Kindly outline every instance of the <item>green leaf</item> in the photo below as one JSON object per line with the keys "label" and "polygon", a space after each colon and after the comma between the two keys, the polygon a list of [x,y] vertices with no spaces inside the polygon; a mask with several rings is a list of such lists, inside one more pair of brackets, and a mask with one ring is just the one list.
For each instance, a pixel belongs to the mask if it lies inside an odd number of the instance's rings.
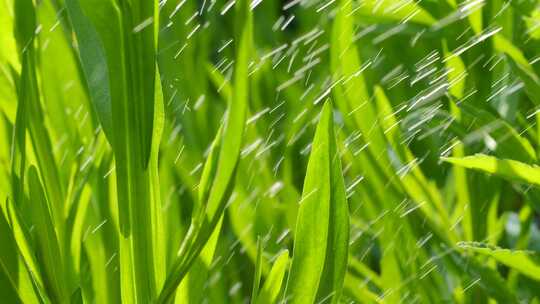
{"label": "green leaf", "polygon": [[[156,261],[155,254],[159,253],[154,247],[157,241],[153,238],[158,235],[158,197],[156,191],[152,192],[152,187],[156,186],[157,172],[148,166],[157,166],[157,160],[150,161],[152,152],[157,156],[156,146],[160,139],[155,132],[161,132],[160,122],[154,122],[154,113],[156,106],[156,81],[160,81],[156,74],[156,57],[158,17],[158,1],[137,0],[133,1],[69,0],[68,9],[79,43],[79,52],[89,87],[89,91],[96,90],[90,97],[98,110],[104,129],[110,128],[108,136],[114,151],[116,168],[119,222],[122,236],[120,250],[122,293],[122,300],[126,302],[145,303],[153,301],[157,294],[158,284],[157,272],[163,272],[164,264]],[[110,116],[115,118],[109,126]]]}
{"label": "green leaf", "polygon": [[530,16],[524,17],[527,28],[527,34],[532,38],[538,40],[540,40],[540,31],[538,25],[540,22],[540,7],[537,6],[535,10],[532,12]]}
{"label": "green leaf", "polygon": [[348,207],[346,199],[339,155],[337,151],[333,126],[332,111],[330,103],[326,103],[323,109],[313,142],[305,179],[302,196],[298,213],[292,262],[287,291],[291,298],[291,303],[313,303],[317,299],[331,299],[331,303],[337,303],[341,295],[346,270],[349,232]]}
{"label": "green leaf", "polygon": [[77,288],[72,294],[70,299],[70,303],[73,304],[83,304],[82,292],[81,288]]}
{"label": "green leaf", "polygon": [[[28,92],[24,84],[18,94],[17,110],[15,124],[13,132],[13,140],[11,152],[11,171],[12,193],[13,199],[17,204],[21,205],[24,198],[24,175],[26,168],[26,134],[27,116],[26,101]],[[25,59],[23,63],[23,68],[22,72],[23,78],[26,78],[28,63]]]}
{"label": "green leaf", "polygon": [[402,163],[412,164],[408,174],[400,175],[400,180],[403,184],[403,189],[407,192],[409,196],[417,202],[426,201],[430,203],[423,208],[429,216],[435,218],[440,216],[446,225],[450,225],[447,212],[439,193],[437,193],[437,189],[431,186],[419,166],[416,165],[417,160],[413,153],[410,151],[409,147],[401,142],[403,137],[398,118],[394,114],[390,101],[381,87],[375,86],[375,99],[377,106],[380,126],[389,144],[394,150]]}
{"label": "green leaf", "polygon": [[[58,231],[58,237],[62,243],[64,232],[64,210],[63,205],[64,201],[63,188],[60,179],[60,175],[53,152],[50,136],[46,127],[42,107],[36,72],[37,65],[36,60],[36,53],[34,43],[34,27],[30,33],[30,29],[35,23],[35,16],[34,7],[31,0],[25,0],[21,1],[17,1],[16,10],[16,20],[23,20],[16,23],[18,27],[24,29],[19,35],[18,41],[25,44],[21,48],[22,66],[19,102],[24,112],[25,118],[21,117],[21,123],[27,122],[26,128],[28,128],[40,170],[42,174],[47,197],[51,206],[53,221]],[[19,133],[17,137],[19,149],[24,149],[20,145],[24,144],[23,135]],[[24,177],[20,172],[23,168],[24,163],[21,163],[19,169],[19,179]],[[24,132],[24,124],[18,127],[22,128],[17,132]],[[20,196],[20,193],[15,195]]]}
{"label": "green leaf", "polygon": [[175,303],[181,304],[184,303],[200,303],[205,297],[205,293],[207,289],[205,285],[209,277],[214,256],[218,242],[223,221],[223,216],[218,223],[213,233],[205,245],[200,254],[189,270],[185,277],[182,281],[176,292]]}
{"label": "green leaf", "polygon": [[277,298],[281,290],[282,282],[289,264],[289,252],[285,250],[279,254],[274,263],[269,273],[265,279],[263,286],[258,295],[256,299],[255,303],[260,304],[271,304],[276,303]]}
{"label": "green leaf", "polygon": [[512,181],[529,183],[540,187],[540,167],[534,165],[530,165],[517,161],[505,159],[499,159],[495,157],[481,154],[459,158],[442,158],[442,160],[447,162],[467,168],[495,175]]}
{"label": "green leaf", "polygon": [[263,245],[261,240],[260,237],[257,240],[257,254],[255,266],[254,277],[254,281],[252,290],[250,303],[253,304],[255,303],[255,300],[259,292],[260,283],[262,271],[262,265]]}
{"label": "green leaf", "polygon": [[[11,201],[8,201],[6,205],[6,212],[8,220],[10,224],[14,239],[16,243],[18,252],[24,265],[28,272],[30,278],[35,289],[42,290],[44,285],[41,275],[41,271],[36,258],[34,248],[30,242],[31,239],[29,230],[24,222],[23,222],[21,213],[18,207],[14,205]],[[44,302],[49,302],[48,300]]]}
{"label": "green leaf", "polygon": [[234,173],[236,169],[244,132],[244,128],[249,98],[248,66],[252,55],[253,17],[247,0],[243,0],[236,3],[237,10],[237,14],[236,18],[238,23],[236,27],[239,32],[237,36],[238,41],[233,90],[233,93],[225,123],[216,174],[212,184],[212,188],[210,192],[206,209],[207,217],[210,221],[217,219],[224,203],[223,201],[224,195],[232,182]]}
{"label": "green leaf", "polygon": [[368,303],[384,303],[380,296],[371,291],[365,283],[361,280],[355,277],[348,272],[345,279],[345,287],[346,293],[351,295],[353,299],[359,302]]}
{"label": "green leaf", "polygon": [[521,50],[501,35],[496,35],[494,38],[494,47],[500,52],[505,53],[510,59],[511,65],[523,82],[525,87],[525,90],[527,94],[536,106],[540,105],[540,79],[529,62],[526,58]]}
{"label": "green leaf", "polygon": [[505,249],[476,242],[464,242],[457,245],[464,250],[470,250],[476,253],[494,258],[496,261],[516,270],[524,275],[540,282],[540,258],[538,253],[530,251]]}
{"label": "green leaf", "polygon": [[49,207],[46,197],[35,167],[31,166],[28,172],[28,183],[30,191],[30,198],[32,203],[31,212],[36,236],[36,245],[38,259],[43,270],[45,286],[53,302],[65,302],[69,297],[66,288],[66,277],[64,271],[64,263]]}
{"label": "green leaf", "polygon": [[84,15],[79,0],[66,0],[66,7],[71,23],[76,34],[80,59],[89,93],[91,101],[94,105],[104,132],[109,140],[112,140],[112,125],[111,96],[108,70],[104,46],[103,45],[96,30],[93,26],[90,19]]}
{"label": "green leaf", "polygon": [[[31,289],[30,290],[26,289],[23,280],[27,279],[21,275],[26,272],[26,268],[20,267],[19,263],[19,255],[16,247],[16,243],[13,237],[13,233],[3,213],[0,216],[0,243],[3,244],[2,253],[0,256],[0,271],[7,281],[8,284],[2,284],[2,291],[6,293],[6,296],[9,296],[8,292],[4,289],[8,289],[15,292],[17,300],[23,302],[38,301]],[[13,299],[7,298],[7,301],[16,301]]]}
{"label": "green leaf", "polygon": [[[368,149],[372,150],[377,156],[386,146],[384,136],[382,131],[378,128],[373,128],[377,123],[377,116],[374,106],[371,102],[364,75],[360,72],[363,68],[362,64],[358,55],[358,49],[354,40],[354,27],[353,18],[348,17],[352,10],[352,6],[351,1],[342,0],[332,28],[332,39],[330,48],[331,56],[331,65],[336,84],[333,90],[337,98],[336,103],[342,113],[351,113],[357,126],[365,137],[366,142],[370,142]],[[340,100],[344,100],[346,104],[341,103]]]}
{"label": "green leaf", "polygon": [[25,52],[29,46],[33,43],[35,30],[36,30],[36,16],[34,6],[32,0],[23,0],[19,1],[14,1],[15,21],[15,31],[14,35],[18,46],[19,51],[19,55]]}
{"label": "green leaf", "polygon": [[360,274],[366,279],[373,283],[373,284],[379,288],[383,287],[382,286],[382,281],[380,275],[363,263],[354,258],[355,257],[350,256],[349,259],[349,267]]}
{"label": "green leaf", "polygon": [[[3,1],[0,5],[0,27],[2,30],[0,33],[0,45],[4,46],[0,50],[0,62],[11,65],[16,71],[20,71],[20,64],[18,58],[17,45],[16,36],[19,34],[14,34],[15,26],[15,22],[13,14],[13,1]],[[7,106],[6,102],[11,99],[7,98],[1,102],[3,102],[2,107]],[[27,21],[31,21],[29,17]],[[8,116],[11,118],[14,116]]]}
{"label": "green leaf", "polygon": [[236,1],[236,27],[237,35],[235,40],[237,51],[237,55],[235,63],[233,91],[224,122],[216,137],[220,142],[219,148],[215,141],[212,150],[220,148],[217,155],[211,153],[204,168],[199,198],[203,198],[207,195],[207,199],[200,202],[192,218],[192,222],[176,259],[169,273],[158,298],[158,303],[163,303],[169,300],[180,283],[205,246],[208,240],[215,231],[232,191],[242,143],[249,98],[249,87],[248,68],[253,50],[252,42],[253,30],[253,17],[248,0]]}
{"label": "green leaf", "polygon": [[156,71],[155,78],[155,98],[154,121],[152,140],[151,154],[149,167],[150,173],[150,181],[151,185],[150,190],[151,194],[152,230],[153,234],[152,236],[154,247],[156,285],[158,289],[163,285],[166,275],[166,258],[162,258],[166,256],[166,233],[163,222],[163,212],[160,188],[159,165],[159,159],[160,145],[163,133],[165,122],[165,118],[162,89],[160,75]]}
{"label": "green leaf", "polygon": [[444,51],[444,55],[446,59],[446,65],[448,69],[449,92],[456,98],[463,98],[466,81],[467,72],[464,64],[461,58],[448,51],[446,41],[443,41]]}
{"label": "green leaf", "polygon": [[432,25],[437,21],[432,16],[419,5],[412,1],[400,2],[396,2],[389,0],[367,0],[358,4],[358,8],[355,8],[353,12],[354,16],[358,16],[361,21],[367,18],[382,22],[394,21],[395,22],[402,22],[405,20],[424,25]]}

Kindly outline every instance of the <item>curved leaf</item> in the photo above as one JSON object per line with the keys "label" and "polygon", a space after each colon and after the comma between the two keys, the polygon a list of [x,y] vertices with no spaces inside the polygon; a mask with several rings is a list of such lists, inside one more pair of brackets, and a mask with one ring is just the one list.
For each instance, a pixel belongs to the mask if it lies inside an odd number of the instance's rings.
{"label": "curved leaf", "polygon": [[442,158],[442,160],[460,166],[470,169],[481,171],[486,173],[493,174],[512,181],[529,183],[540,187],[540,167],[534,165],[530,165],[517,161],[505,159],[499,159],[495,157],[481,154],[476,155],[459,158]]}
{"label": "curved leaf", "polygon": [[474,242],[464,242],[457,245],[464,250],[470,250],[476,253],[494,258],[498,262],[516,270],[524,275],[540,282],[540,256],[536,252],[520,250],[513,250],[490,246],[486,246],[485,244]]}

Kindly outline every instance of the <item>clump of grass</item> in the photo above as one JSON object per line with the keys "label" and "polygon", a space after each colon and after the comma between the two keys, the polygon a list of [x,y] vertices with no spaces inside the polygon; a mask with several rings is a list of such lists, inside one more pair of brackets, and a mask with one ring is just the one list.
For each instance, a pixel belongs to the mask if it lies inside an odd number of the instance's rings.
{"label": "clump of grass", "polygon": [[540,103],[539,32],[540,1],[349,1],[257,1],[29,0],[5,0],[0,6],[0,295],[8,303],[398,303],[402,302],[515,303],[538,301],[538,226],[540,171],[538,167]]}

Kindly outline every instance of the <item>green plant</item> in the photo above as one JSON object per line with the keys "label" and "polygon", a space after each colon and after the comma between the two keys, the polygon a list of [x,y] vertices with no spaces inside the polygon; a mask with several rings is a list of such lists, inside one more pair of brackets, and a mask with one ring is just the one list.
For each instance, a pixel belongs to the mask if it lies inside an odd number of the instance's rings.
{"label": "green plant", "polygon": [[538,302],[540,234],[537,221],[540,210],[539,126],[540,84],[540,1],[406,0],[199,1],[115,0],[2,0],[0,6],[0,294],[6,303],[438,303],[534,303]]}

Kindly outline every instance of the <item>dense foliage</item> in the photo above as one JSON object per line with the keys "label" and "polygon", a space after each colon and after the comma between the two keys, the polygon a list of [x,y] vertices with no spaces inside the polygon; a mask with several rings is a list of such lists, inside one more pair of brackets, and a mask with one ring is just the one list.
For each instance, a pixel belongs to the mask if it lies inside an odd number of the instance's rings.
{"label": "dense foliage", "polygon": [[1,0],[0,5],[0,299],[1,303],[486,303],[540,303],[540,166],[540,0]]}

